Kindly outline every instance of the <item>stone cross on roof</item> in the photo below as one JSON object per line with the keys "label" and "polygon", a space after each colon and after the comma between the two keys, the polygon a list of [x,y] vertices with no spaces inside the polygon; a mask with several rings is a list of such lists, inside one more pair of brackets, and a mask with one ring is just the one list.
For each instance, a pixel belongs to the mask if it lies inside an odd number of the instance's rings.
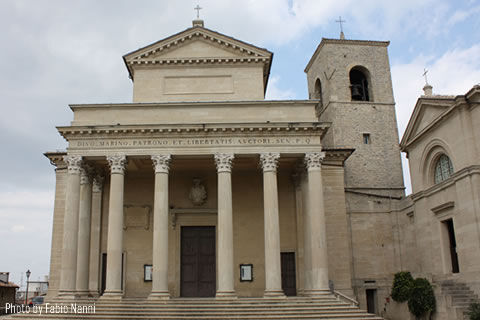
{"label": "stone cross on roof", "polygon": [[198,5],[193,9],[197,11],[197,19],[199,19],[199,13],[201,9],[204,9],[202,8]]}
{"label": "stone cross on roof", "polygon": [[424,73],[422,74],[425,78],[425,82],[427,86],[428,84],[427,75],[428,71],[425,67],[424,69]]}
{"label": "stone cross on roof", "polygon": [[343,23],[347,21],[341,19],[343,18],[340,16],[339,15],[339,20],[335,20],[336,23],[337,21],[340,25],[341,32],[340,35],[340,39],[345,39],[345,38],[343,30]]}

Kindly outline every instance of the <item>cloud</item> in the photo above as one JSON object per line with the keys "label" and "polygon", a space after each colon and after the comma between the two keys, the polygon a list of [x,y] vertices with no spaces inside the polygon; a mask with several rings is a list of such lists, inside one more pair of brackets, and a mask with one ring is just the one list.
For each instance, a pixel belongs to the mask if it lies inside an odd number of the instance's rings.
{"label": "cloud", "polygon": [[472,87],[479,82],[480,76],[480,43],[467,48],[449,50],[439,57],[425,56],[421,54],[408,63],[392,65],[392,78],[396,103],[397,103],[397,116],[399,124],[399,131],[402,136],[405,129],[418,97],[423,94],[422,88],[426,84],[422,75],[424,68],[428,68],[428,81],[433,87],[434,94],[457,95],[465,94]]}
{"label": "cloud", "polygon": [[471,16],[474,15],[478,14],[480,11],[480,6],[475,6],[477,7],[470,8],[467,10],[460,9],[455,11],[450,17],[447,22],[447,26],[451,27],[456,24],[464,21]]}
{"label": "cloud", "polygon": [[54,196],[53,190],[34,190],[24,186],[24,188],[19,190],[4,192],[0,192],[0,221],[2,221],[2,228],[0,228],[0,251],[4,257],[1,261],[0,268],[11,272],[11,280],[20,285],[20,277],[23,272],[30,268],[35,278],[48,274],[52,224]]}
{"label": "cloud", "polygon": [[290,89],[285,89],[285,90],[278,87],[280,81],[280,77],[278,76],[271,76],[267,87],[266,98],[268,100],[286,100],[295,99],[295,95],[296,96],[294,91]]}
{"label": "cloud", "polygon": [[11,232],[16,233],[23,232],[25,230],[25,226],[23,225],[15,225],[11,227]]}

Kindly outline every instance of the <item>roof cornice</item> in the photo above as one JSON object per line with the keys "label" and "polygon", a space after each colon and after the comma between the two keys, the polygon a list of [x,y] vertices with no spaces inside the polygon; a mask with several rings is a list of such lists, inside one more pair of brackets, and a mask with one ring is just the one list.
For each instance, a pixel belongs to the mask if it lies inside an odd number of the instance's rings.
{"label": "roof cornice", "polygon": [[358,40],[340,39],[322,38],[321,42],[317,47],[315,51],[304,70],[305,73],[307,73],[324,45],[328,44],[349,45],[377,46],[382,47],[388,47],[391,41],[385,41],[363,40]]}
{"label": "roof cornice", "polygon": [[[267,50],[217,32],[200,26],[195,26],[149,45],[126,54],[122,57],[128,70],[130,78],[134,81],[134,75],[133,68],[143,65],[158,65],[156,66],[203,64],[209,65],[223,63],[259,63],[263,64],[264,82],[264,92],[266,90],[271,69],[271,65],[273,57],[273,53]],[[189,57],[185,58],[164,58],[152,59],[148,57],[162,52],[166,52],[186,42],[195,38],[205,40],[224,47],[238,51],[241,56],[238,57],[204,58]]]}
{"label": "roof cornice", "polygon": [[77,136],[108,135],[137,135],[141,136],[155,134],[165,134],[167,135],[176,133],[181,134],[197,134],[201,132],[209,133],[231,133],[235,132],[244,133],[255,133],[268,132],[272,133],[279,132],[298,132],[296,133],[320,131],[322,138],[330,126],[330,122],[263,122],[261,123],[225,123],[203,124],[171,124],[131,125],[83,126],[60,126],[56,128],[67,141],[70,137]]}

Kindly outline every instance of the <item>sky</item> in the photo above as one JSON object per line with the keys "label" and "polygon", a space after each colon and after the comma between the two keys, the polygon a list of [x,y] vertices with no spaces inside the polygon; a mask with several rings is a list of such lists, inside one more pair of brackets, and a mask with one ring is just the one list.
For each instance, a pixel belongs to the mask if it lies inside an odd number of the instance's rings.
{"label": "sky", "polygon": [[[152,0],[89,0],[75,1],[53,0],[1,0],[0,5],[0,98],[0,141],[2,149],[0,168],[0,271],[11,271],[11,280],[18,284],[28,268],[32,273],[31,280],[39,280],[49,273],[50,251],[55,181],[54,168],[42,153],[66,148],[66,143],[56,130],[55,126],[68,125],[72,118],[68,103],[87,103],[130,102],[132,98],[132,85],[122,59],[125,54],[190,27],[196,13],[193,8],[198,4],[203,8],[199,15],[205,22],[205,27],[270,50],[274,56],[266,99],[308,99],[306,77],[303,70],[322,38],[338,38],[340,27],[335,21],[342,17],[346,39],[377,40],[390,40],[389,52],[400,139],[403,134],[416,101],[422,93],[424,67],[428,70],[428,80],[435,94],[464,94],[480,80],[480,0],[406,0],[400,1],[354,0]],[[404,158],[405,182],[410,193],[407,163]]]}

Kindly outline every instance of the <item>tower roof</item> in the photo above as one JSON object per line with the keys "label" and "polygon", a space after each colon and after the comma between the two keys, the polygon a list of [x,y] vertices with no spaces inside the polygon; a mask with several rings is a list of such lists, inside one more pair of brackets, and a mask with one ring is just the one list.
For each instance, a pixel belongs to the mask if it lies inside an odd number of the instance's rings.
{"label": "tower roof", "polygon": [[338,39],[322,38],[321,42],[317,47],[314,53],[305,68],[304,72],[308,72],[313,63],[316,59],[323,46],[327,44],[349,45],[366,46],[379,46],[386,47],[391,43],[388,41],[384,41],[362,40],[356,40]]}

